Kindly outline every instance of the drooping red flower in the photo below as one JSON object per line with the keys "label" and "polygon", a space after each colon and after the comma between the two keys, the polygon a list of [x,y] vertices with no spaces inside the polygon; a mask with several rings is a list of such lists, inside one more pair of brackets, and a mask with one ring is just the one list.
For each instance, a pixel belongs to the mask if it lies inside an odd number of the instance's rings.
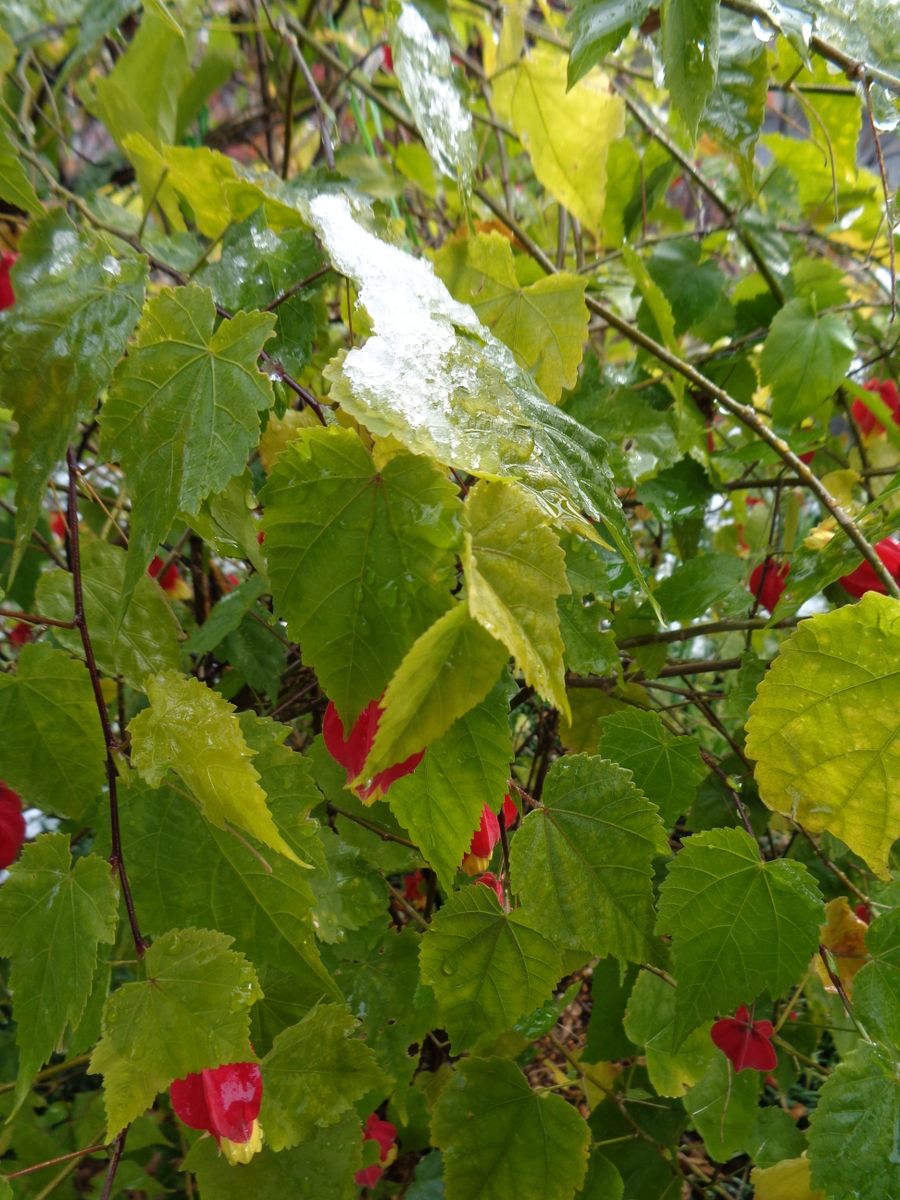
{"label": "drooping red flower", "polygon": [[751,1021],[749,1010],[743,1004],[737,1010],[734,1016],[721,1019],[715,1022],[711,1029],[711,1040],[730,1060],[737,1072],[747,1069],[771,1072],[777,1065],[777,1056],[771,1041],[774,1030],[772,1023],[766,1020]]}
{"label": "drooping red flower", "polygon": [[393,73],[394,67],[392,49],[389,45],[385,45],[382,50],[383,59],[382,64],[383,69],[388,73]]}
{"label": "drooping red flower", "polygon": [[393,1124],[380,1118],[373,1112],[366,1120],[363,1130],[363,1141],[375,1140],[379,1147],[379,1162],[356,1172],[355,1181],[359,1186],[371,1188],[377,1184],[384,1170],[396,1157],[396,1142],[397,1130]]}
{"label": "drooping red flower", "polygon": [[770,557],[755,567],[750,576],[749,585],[750,592],[769,613],[773,612],[786,586],[786,581],[790,571],[789,564],[778,561]]}
{"label": "drooping red flower", "polygon": [[0,780],[0,868],[8,868],[18,856],[25,838],[26,827],[19,795]]}
{"label": "drooping red flower", "polygon": [[[345,734],[343,723],[333,703],[329,701],[323,721],[323,739],[330,754],[346,771],[348,784],[359,775],[371,749],[383,711],[378,700],[373,700],[363,709],[349,734]],[[367,786],[355,789],[362,800],[377,799],[386,793],[392,784],[402,777],[413,772],[421,761],[425,753],[424,749],[408,757],[404,762],[396,764],[375,775]]]}
{"label": "drooping red flower", "polygon": [[17,622],[10,632],[9,637],[10,643],[14,646],[19,647],[31,641],[36,631],[36,627],[26,622]]}
{"label": "drooping red flower", "polygon": [[491,872],[487,872],[476,878],[475,883],[486,886],[492,889],[496,894],[501,907],[505,907],[505,898],[502,880]]}
{"label": "drooping red flower", "polygon": [[62,512],[56,511],[51,519],[50,526],[52,533],[61,541],[65,540],[67,532],[67,522]]}
{"label": "drooping red flower", "polygon": [[147,573],[153,578],[157,580],[164,591],[171,594],[177,591],[181,582],[181,577],[176,565],[173,561],[163,571],[164,561],[158,556],[154,556],[147,569]]}
{"label": "drooping red flower", "polygon": [[[841,578],[839,582],[850,595],[860,599],[868,590],[886,594],[885,584],[879,579],[871,565],[864,560],[854,571]],[[875,551],[894,579],[900,580],[900,543],[889,537],[876,544]]]}
{"label": "drooping red flower", "polygon": [[[893,380],[884,380],[870,379],[864,385],[865,389],[873,393],[877,393],[890,410],[893,422],[900,425],[900,395]],[[851,413],[864,439],[885,433],[885,427],[861,400],[855,399],[851,406]]]}
{"label": "drooping red flower", "polygon": [[191,1128],[212,1133],[231,1163],[247,1162],[262,1145],[262,1134],[257,1120],[262,1100],[262,1080],[258,1064],[242,1061],[204,1070],[173,1082],[170,1088],[170,1099],[176,1115]]}
{"label": "drooping red flower", "polygon": [[18,256],[15,252],[4,250],[0,255],[0,310],[11,307],[16,303],[10,275],[10,271]]}
{"label": "drooping red flower", "polygon": [[417,870],[403,876],[403,882],[404,898],[417,909],[424,909],[427,901],[427,890],[425,878],[421,870]]}
{"label": "drooping red flower", "polygon": [[[484,872],[489,863],[493,851],[500,838],[500,827],[498,819],[489,806],[484,805],[479,826],[473,835],[470,847],[461,864],[461,870],[472,877]],[[510,828],[518,817],[518,810],[507,793],[502,804],[502,811],[506,828]]]}

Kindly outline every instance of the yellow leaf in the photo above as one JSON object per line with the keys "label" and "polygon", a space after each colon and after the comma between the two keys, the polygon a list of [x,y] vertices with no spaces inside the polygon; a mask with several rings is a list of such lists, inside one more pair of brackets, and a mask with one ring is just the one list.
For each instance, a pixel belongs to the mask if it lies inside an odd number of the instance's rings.
{"label": "yellow leaf", "polygon": [[[869,959],[866,947],[867,924],[852,911],[845,897],[840,897],[830,901],[826,906],[827,922],[820,927],[820,942],[831,954],[836,972],[848,994],[852,996],[854,977]],[[826,990],[834,994],[836,990],[821,958],[817,956],[814,960],[817,972]]]}
{"label": "yellow leaf", "polygon": [[825,1192],[811,1187],[809,1161],[805,1158],[797,1158],[783,1161],[765,1169],[753,1168],[750,1181],[754,1184],[756,1200],[826,1200]]}

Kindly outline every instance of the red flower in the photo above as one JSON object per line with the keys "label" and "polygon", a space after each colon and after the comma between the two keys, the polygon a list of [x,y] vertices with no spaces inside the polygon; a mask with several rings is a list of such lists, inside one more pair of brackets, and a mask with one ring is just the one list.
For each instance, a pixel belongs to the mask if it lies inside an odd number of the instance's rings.
{"label": "red flower", "polygon": [[872,914],[870,906],[866,903],[861,903],[856,905],[854,911],[858,919],[862,921],[867,925],[871,924]]}
{"label": "red flower", "polygon": [[[470,847],[461,864],[461,870],[471,876],[477,875],[485,870],[495,847],[500,838],[500,828],[498,818],[486,804],[483,808],[480,825],[473,835]],[[518,811],[507,793],[503,800],[502,810],[506,827],[508,830],[518,817]]]}
{"label": "red flower", "polygon": [[774,558],[767,558],[764,562],[756,566],[750,576],[749,585],[751,593],[768,612],[773,612],[786,586],[786,582],[790,569],[788,563],[778,563]]}
{"label": "red flower", "polygon": [[737,1010],[734,1017],[723,1018],[714,1023],[711,1030],[712,1041],[729,1059],[737,1072],[747,1069],[771,1072],[777,1065],[777,1055],[770,1041],[774,1031],[771,1021],[751,1021],[748,1009],[742,1005]]}
{"label": "red flower", "polygon": [[[883,582],[877,577],[873,568],[868,562],[864,561],[853,572],[841,578],[839,582],[850,595],[860,599],[868,590],[886,594],[886,588]],[[889,537],[878,543],[875,547],[876,553],[894,578],[900,580],[900,544]]]}
{"label": "red flower", "polygon": [[487,872],[475,880],[476,884],[484,885],[492,889],[496,894],[501,906],[505,908],[505,899],[502,881],[495,875],[491,872]]}
{"label": "red flower", "polygon": [[25,838],[26,829],[19,795],[0,780],[0,868],[8,868],[18,856]]}
{"label": "red flower", "polygon": [[[866,390],[877,393],[890,410],[893,422],[900,425],[900,395],[893,380],[882,380],[871,379],[864,384]],[[863,438],[885,433],[884,426],[861,400],[857,399],[852,402],[851,412]]]}
{"label": "red flower", "polygon": [[10,643],[18,648],[31,641],[35,632],[35,627],[27,622],[18,622],[12,629],[9,634]]}
{"label": "red flower", "polygon": [[249,1062],[227,1064],[188,1075],[171,1083],[170,1100],[176,1114],[188,1127],[212,1133],[231,1163],[247,1162],[262,1145],[261,1130],[257,1121],[262,1099],[262,1081],[258,1064]]}
{"label": "red flower", "polygon": [[394,68],[392,49],[389,45],[385,45],[382,50],[383,58],[382,66],[385,71],[393,74]]}
{"label": "red flower", "polygon": [[417,909],[424,909],[427,899],[427,891],[424,876],[421,869],[403,876],[404,898]]}
{"label": "red flower", "polygon": [[374,1112],[367,1118],[363,1131],[363,1141],[373,1140],[378,1143],[380,1151],[378,1163],[356,1172],[355,1181],[359,1186],[371,1188],[377,1184],[384,1170],[396,1157],[396,1147],[395,1143],[397,1131],[393,1124],[380,1118]]}
{"label": "red flower", "polygon": [[50,526],[52,533],[61,541],[65,540],[67,532],[67,522],[62,512],[58,511],[51,517]]}
{"label": "red flower", "polygon": [[15,252],[4,250],[0,256],[0,310],[12,307],[15,302],[15,297],[10,276],[10,271],[18,256]]}
{"label": "red flower", "polygon": [[173,561],[163,572],[164,561],[158,556],[154,556],[147,569],[148,574],[159,582],[164,591],[171,594],[177,592],[182,581],[176,565]]}
{"label": "red flower", "polygon": [[261,546],[265,543],[266,535],[265,530],[259,530],[256,535],[258,544]]}
{"label": "red flower", "polygon": [[[323,736],[325,745],[332,757],[346,770],[348,785],[358,776],[364,765],[373,744],[382,712],[379,700],[373,700],[367,705],[358,718],[349,735],[345,735],[344,726],[333,703],[329,701],[323,721]],[[368,786],[355,789],[362,800],[379,799],[397,779],[413,772],[421,761],[425,753],[424,749],[409,757],[403,763],[396,764],[375,775]]]}

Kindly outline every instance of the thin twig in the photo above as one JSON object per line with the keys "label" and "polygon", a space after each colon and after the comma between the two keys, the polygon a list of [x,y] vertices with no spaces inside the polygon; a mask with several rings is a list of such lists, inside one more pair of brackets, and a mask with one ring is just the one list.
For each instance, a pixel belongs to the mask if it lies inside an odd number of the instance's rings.
{"label": "thin twig", "polygon": [[882,186],[884,200],[891,283],[891,322],[895,321],[897,309],[896,292],[896,270],[894,236],[894,224],[891,211],[891,200],[881,140],[875,119],[870,93],[871,81],[867,78],[863,84],[867,113],[873,138]]}
{"label": "thin twig", "polygon": [[113,1193],[114,1181],[122,1155],[129,1127],[127,1125],[119,1134],[116,1139],[114,1148],[107,1172],[100,1200],[109,1200]]}
{"label": "thin twig", "polygon": [[54,619],[20,611],[0,608],[0,616],[29,624],[74,629],[75,625],[74,621],[67,621]]}
{"label": "thin twig", "polygon": [[6,1181],[14,1179],[75,1159],[79,1159],[97,1151],[106,1149],[106,1143],[100,1143],[85,1148],[67,1153],[20,1169],[2,1176]]}

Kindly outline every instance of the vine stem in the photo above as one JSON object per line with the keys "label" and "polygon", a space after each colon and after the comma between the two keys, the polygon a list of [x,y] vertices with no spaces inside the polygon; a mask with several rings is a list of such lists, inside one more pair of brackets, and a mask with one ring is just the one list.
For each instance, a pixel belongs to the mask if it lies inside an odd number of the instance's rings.
{"label": "vine stem", "polygon": [[74,1159],[79,1159],[106,1148],[106,1143],[99,1143],[34,1164],[2,1176],[6,1181],[24,1176],[55,1165],[68,1162]]}
{"label": "vine stem", "polygon": [[109,1200],[112,1195],[115,1178],[122,1155],[129,1127],[127,1126],[117,1136],[101,1195],[101,1200]]}
{"label": "vine stem", "polygon": [[59,620],[20,611],[0,608],[0,617],[16,620],[28,624],[50,626],[62,628],[75,628],[75,623],[71,621]]}
{"label": "vine stem", "polygon": [[68,488],[68,518],[70,534],[68,543],[69,567],[73,578],[74,610],[73,624],[79,633],[106,746],[106,769],[108,785],[112,845],[109,863],[118,877],[125,905],[137,957],[141,960],[149,944],[142,936],[138,923],[123,856],[119,818],[117,787],[118,776],[114,755],[117,745],[102,692],[100,679],[84,609],[83,584],[80,554],[77,487],[78,467],[74,450],[71,446],[67,448]]}

